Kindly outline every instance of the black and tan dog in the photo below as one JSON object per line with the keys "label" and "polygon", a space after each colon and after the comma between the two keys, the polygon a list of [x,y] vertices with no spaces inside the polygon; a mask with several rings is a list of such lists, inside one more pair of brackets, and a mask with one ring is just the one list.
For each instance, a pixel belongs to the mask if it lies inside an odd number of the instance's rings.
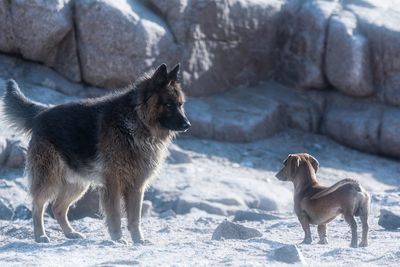
{"label": "black and tan dog", "polygon": [[275,176],[282,181],[291,181],[294,185],[294,209],[305,233],[303,243],[310,244],[312,241],[310,229],[310,224],[318,225],[319,244],[327,244],[326,225],[340,214],[343,214],[345,221],[350,225],[352,234],[350,247],[357,247],[357,225],[354,216],[359,216],[362,223],[362,238],[359,246],[364,247],[368,245],[367,237],[368,233],[368,218],[370,198],[368,193],[364,190],[358,182],[352,179],[346,179],[342,180],[330,187],[326,187],[319,184],[316,178],[316,174],[319,164],[317,160],[309,154],[304,153],[302,154],[290,154],[285,161],[282,170]]}
{"label": "black and tan dog", "polygon": [[191,126],[183,111],[184,97],[178,78],[179,64],[168,73],[166,65],[162,64],[152,75],[145,76],[130,88],[103,97],[49,107],[31,101],[22,94],[15,81],[9,80],[6,85],[6,92],[4,98],[4,112],[7,120],[17,128],[31,135],[27,156],[27,164],[26,169],[30,179],[30,190],[33,201],[34,236],[37,242],[49,242],[43,223],[43,212],[48,201],[53,201],[53,212],[67,238],[82,238],[83,235],[75,231],[68,222],[67,215],[70,205],[78,200],[86,191],[91,183],[98,184],[101,188],[101,202],[110,236],[113,240],[125,243],[121,233],[121,199],[124,200],[127,214],[128,226],[133,242],[144,243],[140,225],[141,210],[144,191],[150,179],[157,171],[164,158],[164,153],[176,132],[187,130]]}

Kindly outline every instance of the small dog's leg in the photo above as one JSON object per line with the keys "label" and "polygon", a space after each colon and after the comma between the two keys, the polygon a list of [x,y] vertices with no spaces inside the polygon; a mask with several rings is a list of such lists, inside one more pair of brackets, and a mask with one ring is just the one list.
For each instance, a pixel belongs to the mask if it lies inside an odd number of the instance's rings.
{"label": "small dog's leg", "polygon": [[366,211],[364,208],[361,212],[360,217],[362,224],[362,236],[361,241],[359,245],[361,247],[367,247],[368,245],[368,233],[369,229],[368,218],[368,206]]}
{"label": "small dog's leg", "polygon": [[328,244],[327,235],[327,229],[326,225],[319,225],[317,226],[319,238],[320,239],[318,243],[319,244]]}
{"label": "small dog's leg", "polygon": [[126,205],[126,209],[128,220],[128,230],[130,231],[132,239],[134,243],[141,244],[145,243],[141,229],[141,215],[142,205],[144,193],[144,187],[137,188],[133,187],[128,187],[125,192],[124,195]]}
{"label": "small dog's leg", "polygon": [[300,214],[298,217],[299,220],[305,233],[304,239],[302,242],[302,244],[311,244],[312,242],[311,232],[309,222],[308,216],[305,214]]}
{"label": "small dog's leg", "polygon": [[80,233],[75,231],[71,226],[68,221],[68,217],[67,216],[70,205],[75,202],[85,193],[88,188],[88,186],[77,184],[63,184],[54,202],[52,207],[53,213],[55,217],[60,225],[66,237],[72,239],[84,238],[84,235]]}
{"label": "small dog's leg", "polygon": [[346,214],[344,217],[345,221],[350,225],[351,229],[352,236],[351,238],[351,242],[350,246],[354,248],[358,247],[358,243],[357,245],[358,240],[357,231],[357,224],[355,220],[353,215]]}
{"label": "small dog's leg", "polygon": [[107,182],[101,191],[101,202],[103,211],[106,217],[106,222],[111,239],[117,242],[125,244],[128,243],[122,238],[121,225],[121,202],[120,204],[121,195],[120,188],[118,183],[116,179],[109,182]]}

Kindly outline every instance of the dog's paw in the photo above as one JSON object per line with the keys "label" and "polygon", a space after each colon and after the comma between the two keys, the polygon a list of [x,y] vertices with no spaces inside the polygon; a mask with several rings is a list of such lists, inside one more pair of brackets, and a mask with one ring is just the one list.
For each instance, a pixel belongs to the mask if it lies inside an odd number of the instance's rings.
{"label": "dog's paw", "polygon": [[50,240],[47,235],[40,235],[42,236],[35,237],[35,241],[38,243],[49,243],[50,241]]}
{"label": "dog's paw", "polygon": [[328,244],[328,241],[325,237],[324,239],[320,239],[318,243],[319,244],[324,244],[322,245],[327,244]]}
{"label": "dog's paw", "polygon": [[84,235],[78,232],[69,232],[71,233],[66,233],[65,236],[69,239],[84,239],[85,237]]}
{"label": "dog's paw", "polygon": [[368,246],[368,242],[360,242],[359,247],[367,247]]}

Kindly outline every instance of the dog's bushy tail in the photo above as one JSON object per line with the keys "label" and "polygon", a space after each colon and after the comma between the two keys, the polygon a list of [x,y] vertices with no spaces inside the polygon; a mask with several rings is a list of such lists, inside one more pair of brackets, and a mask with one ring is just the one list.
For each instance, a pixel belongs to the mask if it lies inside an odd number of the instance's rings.
{"label": "dog's bushy tail", "polygon": [[5,87],[5,93],[3,97],[3,111],[6,121],[12,126],[21,131],[26,132],[30,132],[33,127],[35,118],[38,114],[47,109],[47,107],[41,104],[32,101],[24,96],[15,80],[11,79],[6,82]]}
{"label": "dog's bushy tail", "polygon": [[341,187],[347,184],[352,184],[356,186],[357,191],[361,191],[362,190],[359,184],[356,180],[348,178],[347,178],[340,181],[328,188],[312,196],[310,199],[318,199],[331,193],[335,191]]}

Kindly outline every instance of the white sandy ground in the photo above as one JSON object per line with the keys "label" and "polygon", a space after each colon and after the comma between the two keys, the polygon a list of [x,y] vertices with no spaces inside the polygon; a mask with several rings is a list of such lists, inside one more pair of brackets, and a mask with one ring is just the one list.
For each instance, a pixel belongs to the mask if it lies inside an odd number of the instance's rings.
{"label": "white sandy ground", "polygon": [[[358,152],[338,144],[325,137],[296,131],[286,131],[270,138],[246,144],[237,144],[195,139],[180,139],[176,142],[191,157],[191,163],[179,164],[166,163],[159,176],[154,181],[147,197],[152,199],[157,210],[167,209],[174,203],[180,203],[182,209],[193,207],[190,213],[162,219],[154,212],[143,220],[144,235],[153,245],[140,246],[116,244],[110,241],[102,220],[87,218],[72,222],[73,226],[88,237],[84,240],[68,240],[64,238],[56,221],[50,217],[45,217],[47,232],[52,242],[48,244],[36,244],[32,237],[32,220],[0,221],[0,266],[157,266],[237,266],[282,265],[272,259],[272,250],[284,244],[299,244],[303,237],[303,232],[292,211],[292,185],[278,181],[273,175],[281,168],[281,163],[289,153],[307,152],[317,157],[321,166],[318,176],[321,182],[328,185],[347,177],[357,178],[372,195],[372,211],[370,219],[370,247],[354,249],[349,248],[350,229],[340,217],[328,225],[329,245],[298,245],[307,263],[314,266],[328,265],[333,266],[400,266],[400,231],[387,231],[378,225],[379,208],[383,207],[400,210],[400,165],[398,161]],[[241,224],[258,229],[264,236],[248,240],[211,241],[211,236],[216,226],[226,218],[232,220],[235,210],[248,210],[249,208],[278,209],[274,212],[283,219],[261,222],[246,222]],[[27,191],[27,180],[22,171],[0,168],[0,196],[14,207],[21,203],[30,206],[30,200]],[[25,92],[34,99],[48,103],[58,103],[73,99],[44,88],[31,88]],[[12,137],[14,133],[8,129],[0,121],[0,138]],[[316,229],[313,229],[313,236],[316,241]],[[130,239],[124,227],[126,239]],[[22,136],[13,136],[18,140]]]}
{"label": "white sandy ground", "polygon": [[[71,222],[76,229],[86,234],[87,240],[68,240],[64,238],[56,221],[50,217],[46,217],[47,232],[53,243],[47,244],[37,244],[32,239],[32,221],[0,221],[0,266],[128,266],[132,265],[149,266],[245,266],[282,265],[272,259],[272,250],[284,244],[299,244],[304,236],[299,224],[292,211],[292,185],[275,180],[274,175],[288,153],[308,151],[319,159],[321,166],[319,174],[321,182],[329,184],[346,177],[352,177],[359,180],[371,194],[373,199],[371,216],[370,247],[353,249],[349,247],[350,229],[340,216],[328,226],[329,245],[298,245],[307,263],[314,266],[378,266],[398,266],[400,259],[400,231],[386,231],[377,224],[380,207],[398,208],[400,202],[399,189],[400,164],[395,160],[362,153],[346,148],[325,137],[293,131],[287,131],[267,139],[247,144],[236,144],[194,139],[181,139],[176,142],[190,155],[192,162],[183,164],[165,164],[160,176],[153,181],[154,188],[172,196],[179,194],[181,198],[208,205],[199,206],[203,211],[194,207],[190,213],[162,219],[155,213],[143,219],[143,228],[145,237],[154,244],[142,246],[116,244],[110,241],[102,220],[89,218]],[[263,237],[247,240],[236,240],[214,241],[210,239],[214,230],[225,218],[232,219],[232,213],[237,209],[246,210],[252,201],[262,202],[262,191],[265,191],[266,203],[275,200],[279,210],[275,213],[284,219],[261,222],[242,222],[246,226],[255,228],[262,232]],[[7,185],[0,188],[0,194],[11,201],[29,203],[29,198],[26,193],[26,179],[20,177],[20,172],[2,170],[0,182]],[[217,212],[227,214],[221,215],[207,213],[210,207],[218,207]],[[313,238],[317,242],[317,230],[313,227]],[[128,233],[124,229],[126,238],[130,241]]]}

